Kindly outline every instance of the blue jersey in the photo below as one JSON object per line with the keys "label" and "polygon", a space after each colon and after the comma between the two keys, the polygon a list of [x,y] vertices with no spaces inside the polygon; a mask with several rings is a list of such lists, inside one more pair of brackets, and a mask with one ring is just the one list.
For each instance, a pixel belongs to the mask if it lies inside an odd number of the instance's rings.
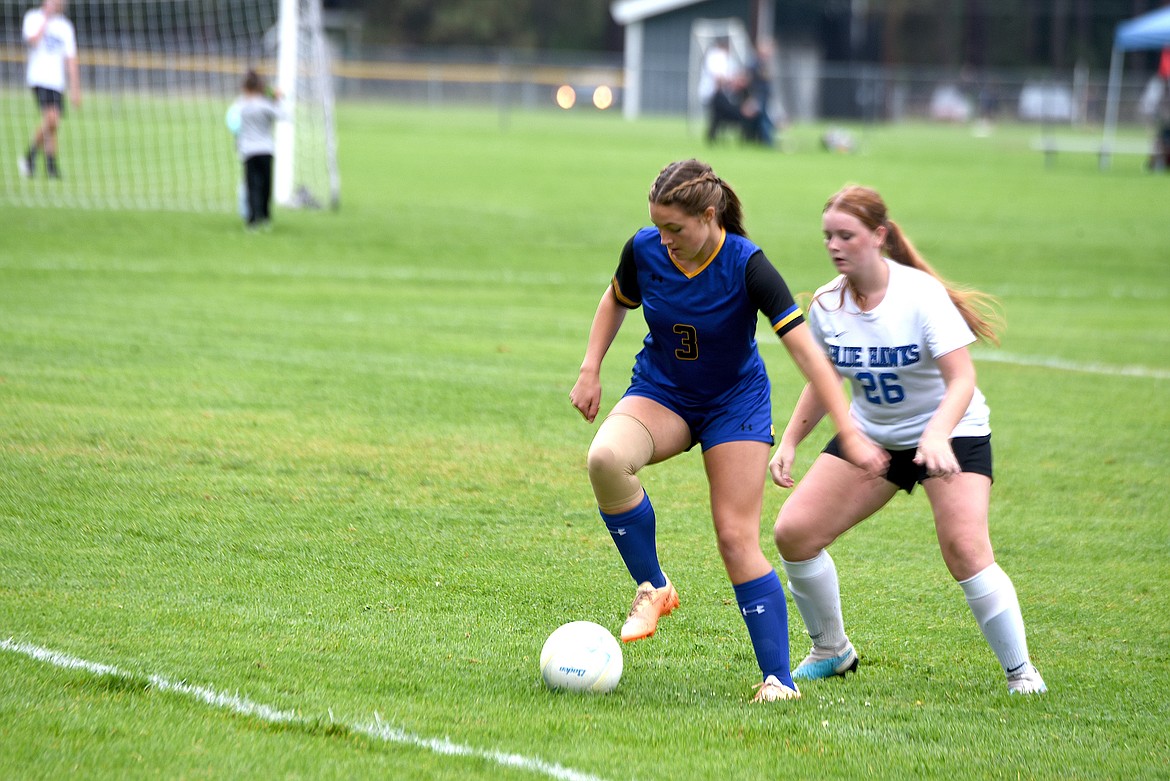
{"label": "blue jersey", "polygon": [[611,287],[619,304],[630,309],[641,306],[649,331],[635,360],[634,377],[657,386],[678,403],[690,407],[702,407],[718,401],[722,395],[754,377],[768,378],[755,338],[759,312],[765,315],[778,337],[805,321],[784,280],[759,247],[743,236],[725,233],[719,247],[708,261],[695,272],[687,272],[675,263],[661,244],[658,229],[649,227],[639,230],[625,245]]}

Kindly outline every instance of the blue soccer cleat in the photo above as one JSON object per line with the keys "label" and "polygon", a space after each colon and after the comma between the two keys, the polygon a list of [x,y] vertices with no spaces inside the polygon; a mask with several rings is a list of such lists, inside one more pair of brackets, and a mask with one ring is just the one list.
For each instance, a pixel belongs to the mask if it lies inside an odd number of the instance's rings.
{"label": "blue soccer cleat", "polygon": [[825,651],[814,646],[809,654],[792,673],[793,680],[812,680],[830,678],[836,676],[844,676],[847,672],[855,671],[858,665],[858,657],[851,643],[847,643],[845,648],[842,652]]}

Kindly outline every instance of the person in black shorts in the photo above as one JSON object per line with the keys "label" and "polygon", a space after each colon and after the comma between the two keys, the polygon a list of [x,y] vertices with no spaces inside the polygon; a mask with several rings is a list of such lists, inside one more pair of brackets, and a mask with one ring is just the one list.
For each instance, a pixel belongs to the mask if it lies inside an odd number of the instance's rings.
{"label": "person in black shorts", "polygon": [[791,680],[785,595],[778,574],[760,548],[760,521],[769,452],[773,442],[771,386],[755,335],[761,313],[806,378],[840,433],[843,449],[875,476],[885,470],[885,453],[860,434],[847,412],[847,399],[833,370],[814,342],[786,283],[761,248],[747,237],[740,200],[734,190],[704,162],[683,159],[663,167],[649,192],[650,225],[639,229],[624,245],[615,274],[603,293],[590,328],[586,352],[569,400],[588,422],[594,422],[601,408],[601,365],[629,310],[641,309],[648,329],[628,388],[598,428],[587,455],[587,467],[599,512],[637,589],[620,636],[625,643],[652,637],[660,619],[681,605],[678,593],[659,563],[656,532],[657,513],[638,475],[642,468],[675,457],[699,445],[709,486],[710,507],[719,551],[761,672],[754,701],[794,700],[800,693]]}
{"label": "person in black shorts", "polygon": [[45,0],[40,7],[29,10],[23,18],[22,37],[28,49],[26,82],[32,91],[40,114],[40,121],[30,142],[27,152],[18,159],[20,173],[28,178],[35,173],[37,154],[43,151],[45,158],[46,174],[51,178],[60,178],[57,156],[58,146],[57,139],[59,123],[64,112],[64,94],[68,85],[71,100],[75,107],[80,107],[81,94],[75,30],[71,22],[64,16],[65,0]]}
{"label": "person in black shorts", "polygon": [[[990,411],[978,386],[968,346],[978,338],[996,342],[994,311],[985,295],[948,286],[925,261],[891,218],[880,194],[866,187],[847,186],[829,199],[822,213],[824,244],[839,276],[817,290],[806,314],[811,333],[852,390],[850,413],[863,433],[889,453],[889,466],[881,479],[874,479],[842,457],[837,439],[830,442],[782,506],[773,531],[792,594],[814,646],[792,675],[796,681],[840,676],[858,667],[858,657],[844,629],[836,567],[826,548],[840,536],[882,508],[900,489],[909,492],[921,483],[930,503],[943,559],[953,578],[959,583],[979,627],[1006,674],[1009,693],[1034,694],[1046,691],[1046,685],[1030,659],[1021,611],[1013,583],[994,558],[988,526],[992,471]],[[799,399],[769,467],[776,484],[793,488],[792,471],[796,447],[825,415],[815,395],[806,389]]]}

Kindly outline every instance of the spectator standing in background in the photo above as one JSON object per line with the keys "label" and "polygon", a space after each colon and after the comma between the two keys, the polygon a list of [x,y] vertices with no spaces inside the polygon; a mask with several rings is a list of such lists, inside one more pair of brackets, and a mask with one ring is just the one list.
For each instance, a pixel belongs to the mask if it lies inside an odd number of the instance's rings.
{"label": "spectator standing in background", "polygon": [[1150,170],[1163,171],[1170,169],[1170,46],[1162,50],[1157,76],[1159,89],[1159,95],[1151,111],[1154,129],[1153,150],[1149,164]]}
{"label": "spectator standing in background", "polygon": [[20,173],[28,178],[35,174],[37,154],[44,152],[46,176],[55,179],[60,178],[57,155],[58,147],[57,139],[59,123],[64,111],[64,95],[67,85],[73,106],[80,107],[81,93],[75,29],[71,22],[64,16],[65,0],[45,0],[40,7],[29,10],[23,18],[22,37],[28,49],[26,83],[31,88],[39,110],[41,120],[31,140],[27,152],[17,160]]}
{"label": "spectator standing in background", "polygon": [[275,149],[274,130],[276,121],[289,119],[288,114],[279,106],[280,92],[267,88],[262,77],[254,70],[249,70],[244,79],[242,93],[233,105],[239,116],[239,129],[237,135],[237,151],[243,164],[248,202],[246,225],[249,231],[270,226],[270,206],[272,189],[273,162]]}

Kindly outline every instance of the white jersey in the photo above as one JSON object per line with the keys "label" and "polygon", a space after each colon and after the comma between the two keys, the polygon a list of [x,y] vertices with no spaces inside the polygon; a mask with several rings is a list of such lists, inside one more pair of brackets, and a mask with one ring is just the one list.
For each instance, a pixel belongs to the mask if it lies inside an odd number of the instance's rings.
{"label": "white jersey", "polygon": [[707,104],[712,98],[722,83],[733,75],[734,70],[732,61],[728,50],[717,45],[708,50],[703,59],[698,85],[698,95],[702,104]]}
{"label": "white jersey", "polygon": [[290,120],[288,113],[281,107],[268,98],[260,95],[247,95],[239,97],[229,109],[229,115],[236,114],[239,124],[236,131],[238,155],[242,161],[257,155],[273,155],[275,150],[274,129],[276,120]]}
{"label": "white jersey", "polygon": [[24,17],[22,31],[24,42],[28,44],[33,35],[45,25],[44,33],[35,46],[30,46],[27,67],[26,82],[29,87],[40,87],[64,93],[66,86],[66,61],[77,56],[76,38],[73,24],[61,14],[53,15],[46,23],[43,11],[37,8],[28,11]]}
{"label": "white jersey", "polygon": [[[885,298],[869,312],[862,312],[840,276],[818,289],[806,316],[813,333],[842,377],[850,380],[852,393],[850,414],[861,430],[877,444],[895,451],[914,448],[945,395],[945,385],[936,359],[975,341],[975,337],[939,281],[925,272],[885,259],[890,272]],[[989,409],[982,393],[976,388],[971,402],[951,437],[989,435]]]}

